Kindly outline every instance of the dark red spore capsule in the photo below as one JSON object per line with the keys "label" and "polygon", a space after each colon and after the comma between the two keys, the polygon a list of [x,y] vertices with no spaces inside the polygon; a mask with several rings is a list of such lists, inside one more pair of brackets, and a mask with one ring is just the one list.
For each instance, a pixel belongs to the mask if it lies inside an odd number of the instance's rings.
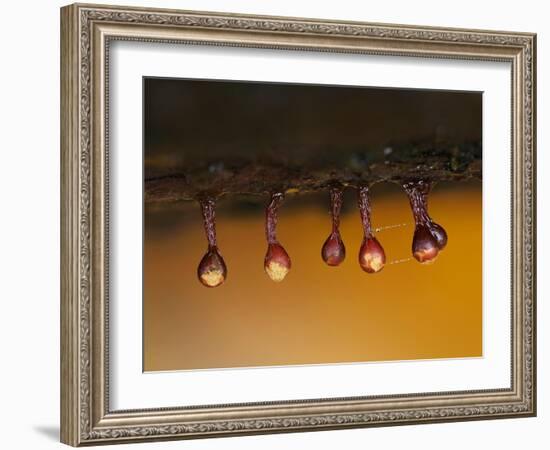
{"label": "dark red spore capsule", "polygon": [[339,230],[340,218],[340,214],[343,198],[343,190],[340,188],[332,188],[330,191],[331,211],[332,223],[332,230],[324,244],[321,251],[321,255],[326,264],[330,266],[337,266],[343,262],[346,254],[346,250]]}
{"label": "dark red spore capsule", "polygon": [[408,196],[415,223],[415,230],[412,245],[412,252],[415,259],[422,263],[427,263],[435,261],[440,251],[444,249],[447,244],[448,239],[447,234],[443,227],[432,220],[428,213],[428,196],[432,186],[430,182],[420,180],[406,183],[403,186]]}
{"label": "dark red spore capsule", "polygon": [[273,193],[266,209],[266,237],[268,244],[268,248],[264,260],[264,270],[271,279],[276,282],[281,282],[287,275],[291,268],[291,260],[288,254],[282,245],[278,241],[276,236],[277,214],[278,208],[284,199],[284,193]]}
{"label": "dark red spore capsule", "polygon": [[217,247],[215,221],[215,201],[210,198],[200,200],[204,224],[205,231],[208,243],[208,248],[206,253],[201,260],[197,270],[197,274],[200,282],[207,287],[216,287],[222,284],[225,280],[227,276],[227,269],[224,261]]}
{"label": "dark red spore capsule", "polygon": [[358,189],[358,204],[362,222],[364,235],[363,241],[359,251],[358,257],[361,268],[368,273],[376,273],[383,269],[386,262],[386,258],[384,250],[380,243],[374,236],[372,228],[370,216],[371,210],[369,195],[369,190],[367,186],[363,186]]}

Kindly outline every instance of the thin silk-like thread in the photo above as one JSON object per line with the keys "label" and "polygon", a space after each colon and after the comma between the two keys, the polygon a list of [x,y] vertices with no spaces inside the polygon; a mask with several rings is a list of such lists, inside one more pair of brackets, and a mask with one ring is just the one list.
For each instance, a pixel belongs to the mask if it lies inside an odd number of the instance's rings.
{"label": "thin silk-like thread", "polygon": [[399,223],[401,224],[396,224],[384,226],[379,227],[375,228],[375,232],[377,232],[384,231],[389,229],[393,229],[410,225],[410,223]]}
{"label": "thin silk-like thread", "polygon": [[[375,228],[376,233],[383,231],[391,229],[394,229],[410,225],[410,223],[400,223],[398,224],[394,224]],[[400,264],[408,262],[409,262],[414,258],[408,257],[407,258],[397,259],[393,260],[386,264],[391,265]]]}
{"label": "thin silk-like thread", "polygon": [[398,259],[399,260],[394,260],[388,263],[390,265],[399,264],[411,261],[414,258],[409,257],[408,258]]}

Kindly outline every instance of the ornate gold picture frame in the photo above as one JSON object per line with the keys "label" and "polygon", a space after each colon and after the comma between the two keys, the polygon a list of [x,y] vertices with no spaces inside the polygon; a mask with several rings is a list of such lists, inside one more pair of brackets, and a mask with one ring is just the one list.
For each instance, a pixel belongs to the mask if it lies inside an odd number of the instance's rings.
{"label": "ornate gold picture frame", "polygon": [[[438,28],[290,18],[74,4],[61,9],[61,393],[61,441],[73,446],[158,440],[306,431],[359,427],[534,416],[536,412],[536,210],[536,156],[535,88],[536,84],[536,36],[530,33]],[[213,405],[114,410],[110,405],[109,364],[109,182],[109,67],[110,47],[114,41],[127,41],[317,52],[346,53],[471,61],[492,61],[509,63],[511,67],[511,149],[503,149],[503,157],[511,157],[511,300],[511,324],[510,386],[506,388],[443,392],[411,393],[381,396],[361,396],[301,400],[263,401]]]}

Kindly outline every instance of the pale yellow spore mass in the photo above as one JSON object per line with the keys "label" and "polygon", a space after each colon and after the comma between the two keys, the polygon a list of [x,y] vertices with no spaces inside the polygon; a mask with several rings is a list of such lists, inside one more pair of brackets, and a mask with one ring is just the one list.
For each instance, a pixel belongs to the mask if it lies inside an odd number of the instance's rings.
{"label": "pale yellow spore mass", "polygon": [[201,280],[203,284],[209,287],[215,287],[219,285],[224,282],[224,276],[222,271],[218,270],[210,270],[200,275]]}
{"label": "pale yellow spore mass", "polygon": [[414,257],[422,264],[430,264],[434,263],[437,258],[439,252],[436,248],[432,248],[434,249],[421,250],[414,252]]}
{"label": "pale yellow spore mass", "polygon": [[287,267],[277,262],[272,261],[265,266],[265,270],[268,275],[273,281],[277,282],[281,282],[285,278],[289,271]]}
{"label": "pale yellow spore mass", "polygon": [[372,270],[373,272],[377,272],[381,270],[384,266],[384,262],[381,256],[377,254],[375,255],[368,254],[364,257],[366,264],[366,266]]}

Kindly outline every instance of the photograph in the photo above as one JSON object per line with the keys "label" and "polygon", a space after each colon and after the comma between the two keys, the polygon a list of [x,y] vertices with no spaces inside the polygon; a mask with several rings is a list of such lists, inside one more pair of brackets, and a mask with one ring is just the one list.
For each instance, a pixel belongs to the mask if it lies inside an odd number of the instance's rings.
{"label": "photograph", "polygon": [[482,92],[449,91],[236,81],[143,77],[144,158],[143,277],[143,370],[157,371],[481,357],[482,342]]}

